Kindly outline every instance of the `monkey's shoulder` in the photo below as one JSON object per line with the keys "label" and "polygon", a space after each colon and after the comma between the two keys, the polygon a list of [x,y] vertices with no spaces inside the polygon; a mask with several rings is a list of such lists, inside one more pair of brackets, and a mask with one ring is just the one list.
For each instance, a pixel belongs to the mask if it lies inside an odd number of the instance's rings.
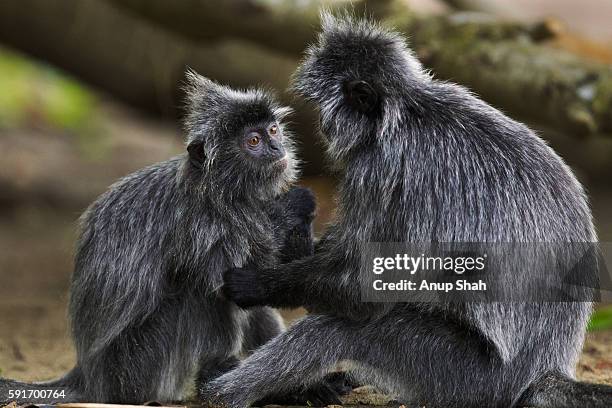
{"label": "monkey's shoulder", "polygon": [[119,180],[111,186],[92,203],[80,218],[80,227],[81,239],[93,239],[106,241],[113,240],[127,240],[120,245],[153,239],[158,239],[170,230],[176,218],[174,214],[178,203],[182,202],[180,189],[177,185],[176,179],[182,162],[180,157],[176,157],[167,161],[154,164],[137,171]]}
{"label": "monkey's shoulder", "polygon": [[120,179],[114,183],[102,194],[98,198],[93,205],[97,207],[103,207],[116,206],[129,208],[130,206],[143,205],[152,206],[156,199],[163,198],[175,194],[178,188],[177,183],[177,179],[181,167],[184,162],[184,158],[181,155],[165,161],[156,163],[136,171]]}

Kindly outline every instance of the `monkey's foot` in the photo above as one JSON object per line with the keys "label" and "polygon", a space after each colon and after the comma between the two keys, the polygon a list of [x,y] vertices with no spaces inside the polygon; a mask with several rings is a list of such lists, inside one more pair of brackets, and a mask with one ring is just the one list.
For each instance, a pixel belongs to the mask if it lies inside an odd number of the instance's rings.
{"label": "monkey's foot", "polygon": [[226,398],[223,394],[215,389],[209,385],[204,385],[198,389],[198,397],[203,407],[208,408],[240,408],[240,404],[233,403]]}
{"label": "monkey's foot", "polygon": [[336,371],[326,375],[323,380],[333,388],[341,396],[349,394],[352,390],[361,386],[361,385],[352,378],[347,372],[343,371]]}
{"label": "monkey's foot", "polygon": [[[340,396],[345,395],[352,391],[355,385],[344,372],[335,372],[328,375],[323,379],[307,388],[283,394],[271,394],[259,400],[251,405],[261,407],[269,405],[306,406],[324,407],[330,405],[343,405]],[[216,389],[210,382],[199,389],[199,397],[204,407],[213,408],[239,408],[244,406],[244,404],[237,402],[237,399]]]}
{"label": "monkey's foot", "polygon": [[341,393],[339,389],[335,389],[333,385],[325,381],[321,381],[304,390],[294,392],[281,395],[270,395],[252,404],[261,407],[267,405],[307,406],[324,407],[330,405],[342,405],[340,398]]}
{"label": "monkey's foot", "polygon": [[283,395],[274,395],[268,396],[256,402],[255,406],[273,405],[306,406],[315,406],[342,405],[342,401],[340,400],[340,396],[350,393],[356,385],[347,375],[345,372],[335,372],[327,375],[325,378],[306,389]]}

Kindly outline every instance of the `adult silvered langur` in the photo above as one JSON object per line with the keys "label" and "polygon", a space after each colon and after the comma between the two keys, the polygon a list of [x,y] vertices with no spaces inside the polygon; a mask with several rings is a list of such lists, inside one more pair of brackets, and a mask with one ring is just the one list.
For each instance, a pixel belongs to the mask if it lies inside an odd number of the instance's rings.
{"label": "adult silvered langur", "polygon": [[434,79],[421,65],[400,35],[370,22],[325,16],[319,40],[310,48],[294,79],[294,89],[317,106],[329,160],[342,169],[336,215],[311,257],[270,268],[243,267],[225,273],[225,294],[242,306],[265,305],[289,307],[304,306],[313,313],[255,352],[235,369],[226,373],[199,390],[203,399],[237,408],[248,406],[265,394],[279,392],[316,380],[341,361],[351,361],[359,381],[375,385],[405,401],[429,407],[612,407],[611,387],[575,381],[574,373],[592,306],[589,301],[554,302],[362,303],[359,274],[368,242],[533,243],[591,243],[597,240],[585,192],[568,167],[534,132],[484,102],[463,87]]}

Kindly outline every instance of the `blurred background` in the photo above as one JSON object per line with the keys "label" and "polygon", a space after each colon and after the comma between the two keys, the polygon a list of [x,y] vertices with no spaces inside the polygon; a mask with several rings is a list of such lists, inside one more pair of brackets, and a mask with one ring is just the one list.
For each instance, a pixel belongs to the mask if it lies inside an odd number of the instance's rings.
{"label": "blurred background", "polygon": [[[323,5],[371,16],[404,32],[421,60],[439,78],[464,84],[495,106],[536,129],[571,166],[588,189],[601,241],[612,241],[612,2],[608,0],[375,0],[367,1],[271,0],[5,0],[0,2],[0,375],[28,380],[50,378],[73,366],[74,356],[64,315],[78,215],[116,179],[146,165],[169,158],[183,150],[181,82],[187,66],[219,82],[238,87],[263,85],[275,90],[284,102],[296,108],[292,125],[301,142],[301,153],[305,163],[303,183],[316,191],[320,204],[317,228],[319,232],[333,210],[334,179],[327,175],[314,125],[316,117],[308,105],[287,93],[288,79],[318,27],[318,9]],[[592,330],[578,371],[583,378],[612,382],[612,310],[601,306],[591,325]]]}

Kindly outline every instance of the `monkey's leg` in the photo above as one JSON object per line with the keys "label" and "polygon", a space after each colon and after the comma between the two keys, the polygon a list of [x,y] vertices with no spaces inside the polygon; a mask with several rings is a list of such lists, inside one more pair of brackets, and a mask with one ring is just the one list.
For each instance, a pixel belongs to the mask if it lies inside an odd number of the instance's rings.
{"label": "monkey's leg", "polygon": [[246,327],[244,331],[243,350],[246,353],[251,353],[274,337],[283,332],[285,328],[282,318],[276,310],[268,307],[257,307],[249,310],[249,315]]}
{"label": "monkey's leg", "polygon": [[169,300],[148,319],[125,330],[103,348],[92,355],[85,351],[80,353],[79,363],[84,378],[85,396],[93,402],[120,403],[138,404],[149,401],[158,401],[163,402],[182,399],[185,384],[189,376],[196,368],[198,355],[190,347],[196,346],[184,344],[190,343],[189,338],[191,330],[187,320],[197,318],[185,312],[192,306],[181,300],[173,301]]}
{"label": "monkey's leg", "polygon": [[[152,400],[157,400],[157,394],[150,386],[157,381],[152,380],[153,373],[161,371],[160,362],[146,355],[139,350],[137,340],[128,338],[117,338],[107,347],[99,351],[82,362],[82,368],[85,379],[85,394],[87,401],[104,403],[137,404]],[[147,340],[146,347],[150,347]]]}
{"label": "monkey's leg", "polygon": [[544,375],[534,382],[529,387],[522,397],[519,405],[527,407],[556,408],[586,407],[595,408],[607,408],[612,407],[612,387],[608,385],[582,382],[575,381],[562,374],[555,372],[549,372]]}
{"label": "monkey's leg", "polygon": [[247,406],[266,395],[281,393],[317,381],[341,360],[353,360],[360,369],[359,378],[397,396],[424,403],[432,407],[510,407],[524,389],[529,370],[522,371],[520,367],[508,367],[487,352],[486,346],[478,336],[459,326],[417,311],[395,310],[387,316],[368,322],[357,322],[328,316],[309,316],[258,350],[238,367],[215,380],[199,391],[203,400],[239,408]]}
{"label": "monkey's leg", "polygon": [[[302,387],[280,395],[269,395],[258,401],[255,405],[259,406],[272,405],[305,405],[309,402],[325,405],[340,403],[339,395],[349,392],[352,388],[347,385],[348,381],[340,375],[345,373],[334,373],[333,377],[326,378],[312,385],[306,389]],[[274,309],[267,307],[257,307],[250,310],[249,318],[247,324],[244,335],[244,339],[243,350],[250,354],[285,330],[285,326],[279,313]],[[206,381],[201,381],[197,384],[204,385]]]}
{"label": "monkey's leg", "polygon": [[214,358],[206,357],[201,360],[195,382],[197,389],[199,389],[207,383],[216,378],[235,368],[239,365],[240,360],[234,356],[222,358]]}
{"label": "monkey's leg", "polygon": [[[172,400],[176,398],[177,384],[180,380],[172,378],[170,362],[165,360],[172,358],[168,343],[171,339],[164,337],[160,338],[146,329],[141,335],[138,330],[130,330],[117,337],[105,348],[83,362],[82,369],[85,379],[85,396],[93,402],[132,404],[139,404],[149,401],[159,401]],[[177,378],[181,376],[180,372],[176,374]]]}
{"label": "monkey's leg", "polygon": [[[326,371],[332,368],[337,359],[333,356],[329,356],[329,364],[322,364],[317,353],[308,353],[308,349],[311,345],[310,341],[318,343],[318,339],[309,338],[301,335],[307,326],[314,326],[319,318],[307,317],[284,333],[276,337],[258,349],[237,368],[225,374],[198,390],[203,402],[228,404],[233,407],[244,407],[268,396],[286,395],[302,389],[322,378]],[[334,350],[333,345],[329,350]]]}
{"label": "monkey's leg", "polygon": [[[243,352],[249,354],[274,337],[284,331],[285,327],[281,317],[277,311],[268,307],[258,307],[250,310],[244,331],[244,337],[242,347]],[[196,377],[196,387],[199,389],[214,378],[218,377],[236,367],[239,363],[238,358],[234,356],[212,357],[206,354],[202,356],[198,373]]]}

